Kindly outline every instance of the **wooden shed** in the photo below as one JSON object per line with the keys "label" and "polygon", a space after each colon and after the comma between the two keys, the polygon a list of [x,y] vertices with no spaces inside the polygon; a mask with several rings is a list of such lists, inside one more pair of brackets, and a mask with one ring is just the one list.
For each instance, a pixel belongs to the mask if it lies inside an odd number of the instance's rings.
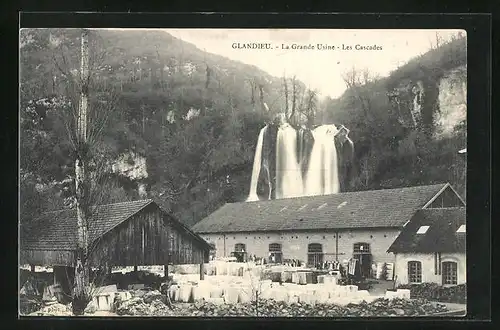
{"label": "wooden shed", "polygon": [[[210,246],[206,241],[177,220],[151,199],[96,206],[94,209],[89,224],[89,244],[93,245],[90,264],[94,266],[135,266],[179,264],[203,264],[208,262]],[[20,264],[29,264],[33,266],[74,267],[77,236],[77,224],[76,209],[68,209],[59,211],[47,212],[27,226],[21,228],[20,255]]]}

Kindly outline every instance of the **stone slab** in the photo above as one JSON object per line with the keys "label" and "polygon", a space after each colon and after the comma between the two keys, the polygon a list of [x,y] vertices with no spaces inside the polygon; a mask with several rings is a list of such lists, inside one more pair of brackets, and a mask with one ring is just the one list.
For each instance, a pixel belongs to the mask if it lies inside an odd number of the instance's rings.
{"label": "stone slab", "polygon": [[218,287],[215,287],[211,289],[210,296],[212,298],[222,298],[223,296],[223,289]]}
{"label": "stone slab", "polygon": [[117,285],[107,285],[109,286],[105,286],[97,287],[96,289],[96,293],[99,294],[110,293],[118,292]]}
{"label": "stone slab", "polygon": [[239,291],[241,291],[236,288],[229,287],[229,288],[224,289],[223,294],[224,302],[227,304],[235,304],[238,302],[239,292]]}
{"label": "stone slab", "polygon": [[178,297],[177,301],[182,302],[186,302],[184,303],[190,302],[190,301],[192,297],[192,286],[190,285],[180,285],[179,288]]}

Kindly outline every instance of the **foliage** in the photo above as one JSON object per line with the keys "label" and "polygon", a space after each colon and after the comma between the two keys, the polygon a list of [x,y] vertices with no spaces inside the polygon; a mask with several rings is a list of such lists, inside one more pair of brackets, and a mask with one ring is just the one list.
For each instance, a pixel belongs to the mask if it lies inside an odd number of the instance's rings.
{"label": "foliage", "polygon": [[[456,126],[453,135],[437,139],[433,134],[433,116],[439,111],[438,92],[439,81],[446,71],[466,64],[466,38],[458,38],[411,60],[405,65],[392,72],[387,78],[372,77],[369,71],[357,68],[343,74],[348,90],[338,99],[327,101],[325,107],[326,121],[343,124],[351,130],[350,136],[355,146],[355,158],[357,162],[354,178],[347,186],[350,191],[391,188],[449,182],[462,194],[465,188],[465,177],[466,159],[457,152],[466,146],[466,121]],[[403,124],[400,113],[395,109],[389,97],[398,86],[410,86],[418,81],[422,81],[424,90],[422,104],[422,127],[413,127]]]}
{"label": "foliage", "polygon": [[[318,124],[331,122],[347,126],[355,145],[357,174],[348,186],[349,190],[375,189],[449,181],[461,192],[464,185],[461,176],[466,162],[455,153],[466,145],[466,123],[449,139],[435,141],[423,132],[402,126],[387,97],[388,89],[402,79],[419,79],[440,68],[445,69],[464,62],[463,41],[454,41],[423,55],[397,70],[390,77],[379,79],[364,71],[341,98],[318,105],[317,95],[293,77],[284,79],[274,78],[257,68],[203,51],[164,32],[93,30],[90,36],[91,53],[102,54],[91,60],[95,93],[90,102],[90,110],[106,106],[106,100],[112,100],[120,111],[114,111],[103,127],[99,158],[108,160],[108,166],[125,153],[133,152],[146,158],[148,177],[136,181],[116,172],[97,183],[106,194],[98,197],[103,201],[110,202],[139,198],[137,187],[139,183],[147,185],[148,196],[175,213],[180,220],[190,226],[225,203],[245,200],[248,192],[255,147],[259,131],[277,112],[295,108],[296,123]],[[74,166],[71,141],[67,139],[69,126],[60,113],[75,107],[75,88],[68,76],[79,69],[80,38],[78,29],[23,29],[21,33],[21,54],[20,117],[21,123],[20,150],[22,219],[28,219],[45,210],[60,208],[74,193]],[[289,95],[287,104],[284,93],[285,85]],[[105,91],[117,91],[112,96]],[[264,101],[270,110],[264,110]],[[93,52],[97,46],[101,52]]]}
{"label": "foliage", "polygon": [[[163,32],[152,32],[145,35],[139,32],[91,31],[90,48],[100,46],[103,56],[92,60],[94,89],[100,91],[91,101],[90,110],[105,106],[112,90],[118,91],[115,102],[121,111],[114,112],[102,129],[103,141],[99,146],[102,156],[112,160],[124,153],[132,151],[147,158],[148,177],[146,181],[153,198],[159,198],[187,222],[197,220],[226,201],[231,195],[241,200],[246,193],[256,137],[269,114],[263,112],[255,103],[258,98],[268,103],[271,109],[278,109],[280,81],[255,68],[204,52]],[[74,195],[73,182],[72,140],[67,138],[68,132],[74,131],[68,118],[60,115],[76,108],[78,86],[71,83],[70,74],[76,74],[79,67],[79,31],[70,29],[41,29],[37,30],[21,30],[21,169],[45,185],[67,181],[57,187],[67,195]],[[113,182],[100,191],[110,191],[106,199],[110,201],[135,198],[134,183],[119,175],[113,175]],[[27,181],[22,188],[26,193],[26,212],[40,213],[28,181]],[[54,194],[46,189],[42,194]]]}
{"label": "foliage", "polygon": [[432,301],[446,302],[451,303],[466,304],[467,298],[467,289],[466,284],[463,284],[449,287],[441,286],[435,283],[421,283],[423,284],[400,285],[397,289],[410,289],[410,295],[411,299],[424,299]]}

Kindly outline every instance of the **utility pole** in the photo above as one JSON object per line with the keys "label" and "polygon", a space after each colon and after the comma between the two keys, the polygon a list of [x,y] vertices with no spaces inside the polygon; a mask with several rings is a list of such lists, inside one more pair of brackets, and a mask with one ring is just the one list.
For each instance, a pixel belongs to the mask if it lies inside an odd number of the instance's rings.
{"label": "utility pole", "polygon": [[87,121],[88,99],[89,61],[88,36],[88,30],[83,29],[81,39],[81,63],[80,74],[81,82],[80,99],[77,118],[77,139],[75,167],[76,198],[77,218],[77,244],[75,274],[75,283],[73,307],[73,313],[82,315],[86,306],[85,295],[85,289],[89,282],[89,275],[86,265],[88,242],[87,213],[88,209],[86,192],[87,188],[87,183],[85,170],[88,150],[87,145]]}

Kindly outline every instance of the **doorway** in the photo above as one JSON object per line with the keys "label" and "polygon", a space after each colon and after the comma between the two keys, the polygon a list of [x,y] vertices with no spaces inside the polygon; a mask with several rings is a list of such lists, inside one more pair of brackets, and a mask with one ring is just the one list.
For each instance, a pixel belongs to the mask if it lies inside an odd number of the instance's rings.
{"label": "doorway", "polygon": [[247,260],[247,256],[246,245],[242,243],[237,243],[236,245],[235,243],[234,251],[232,254],[237,260],[237,262],[246,262]]}
{"label": "doorway", "polygon": [[360,268],[361,278],[367,278],[371,277],[372,267],[372,256],[369,243],[355,243],[353,247],[353,258],[359,261]]}
{"label": "doorway", "polygon": [[316,267],[324,262],[324,255],[322,247],[322,244],[316,243],[312,243],[308,245],[308,266],[312,267]]}
{"label": "doorway", "polygon": [[272,243],[270,244],[269,245],[269,263],[272,263],[281,264],[283,259],[282,248],[281,244],[277,243]]}

